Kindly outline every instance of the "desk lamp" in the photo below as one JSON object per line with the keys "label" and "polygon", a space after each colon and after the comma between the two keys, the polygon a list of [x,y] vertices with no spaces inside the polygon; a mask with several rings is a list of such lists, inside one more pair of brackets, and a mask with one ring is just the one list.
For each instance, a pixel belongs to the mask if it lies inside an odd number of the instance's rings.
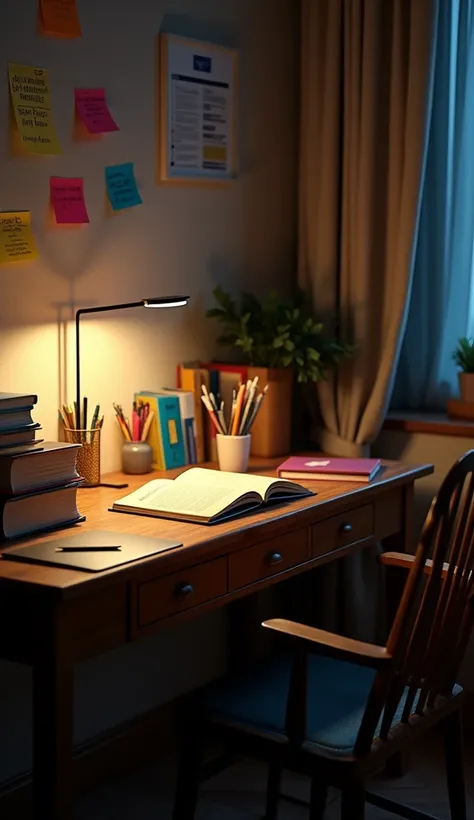
{"label": "desk lamp", "polygon": [[168,308],[185,306],[189,300],[189,296],[171,296],[151,299],[143,299],[139,301],[127,303],[78,309],[75,316],[76,328],[76,426],[79,430],[81,426],[81,398],[80,375],[80,319],[82,315],[87,314],[141,307],[148,308]]}

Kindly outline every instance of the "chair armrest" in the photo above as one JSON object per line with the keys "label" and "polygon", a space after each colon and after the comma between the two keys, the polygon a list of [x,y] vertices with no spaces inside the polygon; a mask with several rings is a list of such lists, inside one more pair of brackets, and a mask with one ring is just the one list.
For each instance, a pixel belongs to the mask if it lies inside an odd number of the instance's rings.
{"label": "chair armrest", "polygon": [[291,640],[302,640],[306,645],[307,651],[328,655],[352,663],[377,669],[392,660],[392,656],[385,647],[359,641],[319,629],[283,619],[274,619],[263,622],[262,626],[284,635]]}
{"label": "chair armrest", "polygon": [[[383,553],[379,556],[380,563],[387,566],[393,566],[409,570],[413,565],[415,561],[415,556],[410,554],[391,552]],[[431,559],[427,559],[424,568],[424,574],[431,575],[433,564]],[[449,563],[443,563],[442,577],[444,578],[449,568]]]}

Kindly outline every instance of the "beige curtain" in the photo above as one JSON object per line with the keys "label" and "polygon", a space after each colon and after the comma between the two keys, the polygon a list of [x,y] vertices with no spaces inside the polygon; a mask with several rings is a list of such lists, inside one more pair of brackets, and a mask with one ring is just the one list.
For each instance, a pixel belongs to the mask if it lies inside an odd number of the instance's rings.
{"label": "beige curtain", "polygon": [[341,456],[365,456],[381,425],[388,401],[403,328],[409,289],[425,151],[425,129],[430,101],[431,58],[436,8],[436,0],[302,0],[302,77],[299,275],[301,285],[312,290],[314,305],[319,313],[339,316],[341,336],[356,343],[358,355],[331,380],[320,385],[318,392],[322,424],[317,437],[324,451]]}
{"label": "beige curtain", "polygon": [[[379,432],[388,403],[406,315],[424,167],[426,134],[432,84],[432,55],[437,8],[437,0],[302,0],[302,92],[301,109],[299,283],[311,292],[318,315],[338,315],[341,337],[356,344],[356,355],[329,380],[320,384],[314,398],[316,426],[315,440],[327,454],[355,457],[370,455],[370,445]],[[329,624],[333,626],[336,601],[340,609],[342,589],[345,632],[373,638],[377,599],[374,555],[365,555],[345,560],[327,571],[324,584]]]}

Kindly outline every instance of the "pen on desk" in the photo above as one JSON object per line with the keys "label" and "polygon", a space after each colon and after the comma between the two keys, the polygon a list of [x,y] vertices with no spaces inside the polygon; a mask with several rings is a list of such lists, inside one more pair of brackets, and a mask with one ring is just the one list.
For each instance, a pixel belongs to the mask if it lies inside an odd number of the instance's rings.
{"label": "pen on desk", "polygon": [[84,429],[87,429],[87,422],[88,402],[88,398],[84,396],[83,401],[83,413],[82,424]]}
{"label": "pen on desk", "polygon": [[55,552],[64,553],[73,553],[110,552],[114,551],[115,552],[121,551],[121,547],[66,547],[62,548],[58,548]]}

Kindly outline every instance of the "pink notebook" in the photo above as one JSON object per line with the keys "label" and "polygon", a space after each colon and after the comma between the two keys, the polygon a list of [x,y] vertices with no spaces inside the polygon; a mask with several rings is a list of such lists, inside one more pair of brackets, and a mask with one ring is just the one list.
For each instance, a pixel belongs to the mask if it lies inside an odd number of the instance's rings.
{"label": "pink notebook", "polygon": [[374,477],[381,467],[381,460],[366,458],[357,459],[303,456],[295,456],[289,458],[276,469],[279,477],[288,479],[319,480],[333,480],[363,482],[368,482]]}

